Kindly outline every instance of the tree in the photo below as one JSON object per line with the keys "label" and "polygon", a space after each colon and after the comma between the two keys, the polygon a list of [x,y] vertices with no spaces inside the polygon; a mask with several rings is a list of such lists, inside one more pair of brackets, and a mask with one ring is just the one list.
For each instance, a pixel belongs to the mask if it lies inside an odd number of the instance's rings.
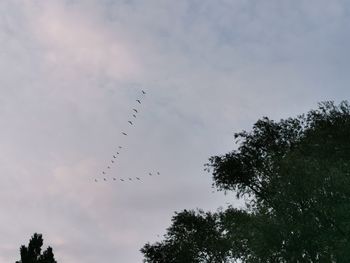
{"label": "tree", "polygon": [[41,252],[41,248],[43,244],[43,239],[41,234],[39,234],[35,233],[31,238],[29,242],[28,247],[22,245],[20,249],[21,260],[20,261],[16,261],[16,263],[57,263],[54,257],[53,251],[51,247],[48,247],[42,254]]}
{"label": "tree", "polygon": [[[318,109],[312,110],[305,115],[276,122],[265,117],[257,121],[250,132],[244,131],[233,135],[240,145],[237,149],[224,155],[211,157],[205,168],[213,174],[213,186],[222,191],[235,191],[237,198],[245,198],[246,208],[239,210],[231,207],[225,211],[219,210],[213,214],[186,210],[175,215],[164,241],[152,245],[147,243],[142,250],[146,262],[235,262],[239,260],[243,262],[347,262],[350,257],[350,107],[346,101],[337,106],[332,102],[319,103]],[[180,255],[190,254],[190,261],[179,261]],[[191,215],[191,221],[178,221],[185,215]],[[209,217],[214,219],[215,223],[208,224]],[[203,253],[209,256],[200,257]],[[169,261],[168,254],[173,261]]]}
{"label": "tree", "polygon": [[148,244],[141,250],[150,261],[148,262],[166,262],[170,263],[191,262],[221,262],[225,258],[229,245],[218,230],[219,226],[219,219],[217,214],[205,213],[202,211],[196,211],[198,212],[184,210],[184,211],[175,215],[172,221],[172,225],[168,230],[167,239],[163,242],[152,245]]}

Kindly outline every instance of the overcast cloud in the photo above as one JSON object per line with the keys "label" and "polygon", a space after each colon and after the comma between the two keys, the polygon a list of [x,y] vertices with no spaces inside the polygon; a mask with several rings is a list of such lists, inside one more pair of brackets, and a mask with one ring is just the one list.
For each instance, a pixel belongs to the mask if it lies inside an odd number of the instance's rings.
{"label": "overcast cloud", "polygon": [[[43,233],[45,245],[52,245],[58,262],[80,263],[113,262],[133,263],[143,261],[139,249],[147,242],[157,241],[168,226],[173,212],[186,208],[201,208],[214,210],[229,200],[234,202],[233,196],[226,196],[222,193],[212,193],[210,175],[203,171],[203,166],[212,155],[225,153],[234,148],[233,133],[250,128],[257,119],[266,115],[275,119],[297,115],[317,106],[317,102],[328,100],[340,101],[349,97],[350,34],[349,2],[340,0],[270,0],[266,1],[242,0],[113,1],[105,0],[55,0],[45,1],[16,0],[0,2],[0,181],[0,262],[14,262],[19,259],[19,246],[27,242],[34,232]],[[123,145],[118,162],[106,176],[109,181],[113,177],[142,177],[140,182],[94,182],[94,178],[103,179],[102,173],[119,146]],[[134,106],[140,110],[133,128],[128,123]],[[150,177],[146,174],[160,170],[162,175]],[[136,98],[142,98],[142,105],[137,105]],[[122,136],[121,131],[127,132],[130,136]],[[143,98],[141,89],[148,92]]]}

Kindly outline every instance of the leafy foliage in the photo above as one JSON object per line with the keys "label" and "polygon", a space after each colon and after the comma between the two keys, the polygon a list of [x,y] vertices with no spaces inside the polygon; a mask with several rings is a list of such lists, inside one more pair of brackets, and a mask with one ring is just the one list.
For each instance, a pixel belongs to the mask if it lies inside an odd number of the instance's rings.
{"label": "leafy foliage", "polygon": [[[213,173],[214,186],[219,190],[236,192],[238,198],[250,197],[246,203],[246,209],[241,210],[230,208],[225,211],[220,210],[215,213],[185,211],[176,214],[164,240],[153,245],[147,244],[142,250],[145,256],[145,262],[235,262],[239,260],[246,262],[347,262],[350,252],[350,107],[346,101],[337,106],[332,102],[319,103],[318,108],[296,118],[291,118],[277,122],[265,117],[257,121],[250,132],[245,131],[235,134],[235,139],[240,141],[238,149],[224,155],[211,157],[205,168]],[[189,255],[187,260],[181,261],[180,257],[185,254]],[[183,220],[187,217],[191,220]]]}
{"label": "leafy foliage", "polygon": [[31,238],[29,242],[28,247],[22,245],[20,249],[21,260],[20,261],[16,261],[16,263],[57,263],[54,257],[53,251],[51,247],[48,247],[42,254],[41,252],[41,248],[43,244],[43,239],[41,234],[39,234],[35,233]]}
{"label": "leafy foliage", "polygon": [[175,215],[172,221],[172,225],[168,230],[167,238],[164,242],[153,245],[146,244],[142,251],[146,256],[150,258],[151,262],[166,262],[170,263],[181,262],[221,262],[225,257],[228,251],[229,245],[225,239],[221,234],[218,215],[201,211],[197,211],[197,212],[184,210],[184,211]]}

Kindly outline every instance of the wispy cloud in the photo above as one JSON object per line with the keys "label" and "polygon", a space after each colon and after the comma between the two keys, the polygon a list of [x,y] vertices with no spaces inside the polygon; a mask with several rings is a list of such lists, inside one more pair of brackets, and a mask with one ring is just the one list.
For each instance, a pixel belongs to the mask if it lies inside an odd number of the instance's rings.
{"label": "wispy cloud", "polygon": [[[56,1],[44,2],[20,0],[0,3],[0,11],[4,14],[0,20],[0,148],[0,210],[1,214],[0,261],[14,261],[18,259],[18,248],[35,231],[43,232],[46,244],[53,246],[59,261],[80,262],[92,262],[116,260],[122,262],[137,262],[142,260],[138,250],[145,242],[156,240],[169,224],[173,210],[200,207],[212,209],[233,198],[211,193],[210,176],[203,173],[203,165],[210,155],[224,153],[233,148],[233,132],[248,129],[255,120],[263,115],[279,118],[301,113],[315,106],[318,101],[329,99],[346,99],[349,95],[348,82],[349,4],[342,0],[282,1],[181,1]],[[125,146],[118,165],[107,177],[142,177],[143,182],[94,184],[93,178],[101,178],[101,173],[120,144]],[[133,128],[127,122],[132,116],[132,108],[139,106],[140,111]],[[141,106],[137,104],[141,88],[148,92]],[[162,171],[159,178],[147,177],[148,171]],[[122,136],[121,132],[126,130],[130,136]]]}

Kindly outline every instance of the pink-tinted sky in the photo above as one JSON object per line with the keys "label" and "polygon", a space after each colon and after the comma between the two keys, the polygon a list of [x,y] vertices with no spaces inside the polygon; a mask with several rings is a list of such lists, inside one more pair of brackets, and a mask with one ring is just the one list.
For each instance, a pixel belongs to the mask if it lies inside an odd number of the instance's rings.
{"label": "pink-tinted sky", "polygon": [[[0,171],[0,262],[14,262],[19,259],[19,246],[27,242],[34,232],[43,233],[46,245],[51,245],[59,262],[80,263],[113,262],[134,263],[143,261],[139,249],[147,242],[157,241],[168,226],[174,211],[186,208],[201,208],[214,210],[228,201],[235,203],[233,195],[212,194],[210,175],[203,171],[203,165],[211,155],[224,153],[234,148],[233,133],[250,127],[259,118],[265,115],[278,119],[302,113],[317,106],[318,101],[347,99],[350,95],[348,70],[350,63],[348,50],[350,39],[349,3],[341,0],[269,0],[265,1],[241,0],[114,1],[102,0],[52,0],[48,1],[14,0],[0,3]],[[115,178],[141,177],[139,182],[101,182],[102,174],[119,145],[123,145],[118,161],[106,175],[107,179]],[[134,127],[128,124],[135,106],[139,111]],[[148,173],[160,170],[161,176],[148,177]],[[136,98],[142,98],[142,105],[137,105]],[[122,136],[121,131],[127,131],[130,136]],[[148,92],[145,96],[140,95],[142,89]]]}

